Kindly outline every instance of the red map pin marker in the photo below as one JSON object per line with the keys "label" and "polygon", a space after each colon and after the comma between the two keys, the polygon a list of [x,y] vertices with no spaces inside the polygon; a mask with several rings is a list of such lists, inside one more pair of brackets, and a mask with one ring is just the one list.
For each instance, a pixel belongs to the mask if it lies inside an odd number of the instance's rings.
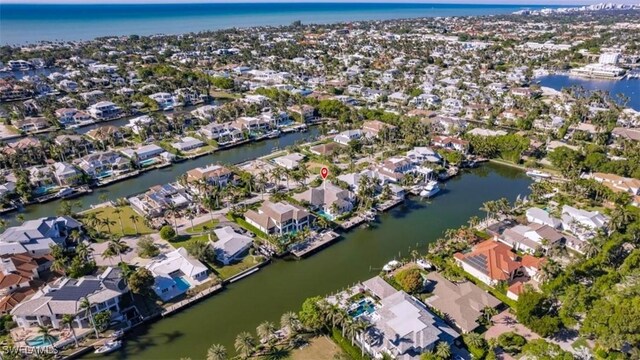
{"label": "red map pin marker", "polygon": [[327,167],[322,167],[321,172],[320,171],[321,176],[323,179],[323,180],[327,178],[329,171]]}

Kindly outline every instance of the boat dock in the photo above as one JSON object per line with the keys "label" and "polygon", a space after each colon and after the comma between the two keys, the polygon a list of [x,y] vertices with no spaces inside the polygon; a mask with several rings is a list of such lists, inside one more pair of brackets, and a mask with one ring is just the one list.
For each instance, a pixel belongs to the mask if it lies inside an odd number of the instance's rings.
{"label": "boat dock", "polygon": [[167,307],[162,311],[161,316],[164,317],[172,315],[174,313],[179,311],[185,307],[189,306],[196,302],[209,296],[214,293],[220,291],[223,287],[220,283],[204,290],[200,292],[194,296],[171,305]]}
{"label": "boat dock", "polygon": [[391,199],[386,201],[382,203],[377,206],[377,209],[382,212],[387,211],[400,204],[404,202],[404,198],[393,198]]}
{"label": "boat dock", "polygon": [[317,238],[312,241],[306,242],[296,249],[291,251],[296,257],[300,258],[304,257],[317,250],[331,243],[340,237],[340,235],[332,230],[328,232],[324,233],[321,237]]}

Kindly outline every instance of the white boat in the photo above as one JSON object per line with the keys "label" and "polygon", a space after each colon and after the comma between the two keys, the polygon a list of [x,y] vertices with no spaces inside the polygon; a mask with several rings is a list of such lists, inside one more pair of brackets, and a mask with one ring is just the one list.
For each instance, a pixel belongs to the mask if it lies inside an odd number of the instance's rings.
{"label": "white boat", "polygon": [[267,137],[271,139],[279,137],[281,133],[279,130],[274,130],[268,133],[267,132]]}
{"label": "white boat", "polygon": [[539,170],[528,170],[526,173],[527,176],[534,178],[543,179],[547,179],[552,177],[552,175],[548,173],[543,172]]}
{"label": "white boat", "polygon": [[111,337],[117,339],[121,338],[124,334],[124,330],[120,329],[122,330],[118,330],[111,334]]}
{"label": "white boat", "polygon": [[422,191],[420,192],[420,196],[422,197],[429,198],[434,196],[441,190],[437,181],[430,181],[424,186]]}
{"label": "white boat", "polygon": [[99,347],[101,348],[96,349],[94,353],[99,354],[107,354],[114,351],[118,349],[122,346],[122,341],[120,340],[114,340],[106,342],[103,346]]}
{"label": "white boat", "polygon": [[71,188],[67,187],[63,188],[57,193],[57,197],[64,198],[74,194],[75,192],[75,190]]}
{"label": "white boat", "polygon": [[428,270],[432,268],[433,267],[431,263],[423,259],[420,259],[416,261],[417,265],[424,269]]}
{"label": "white boat", "polygon": [[401,264],[400,262],[396,260],[392,260],[383,266],[383,270],[388,272],[393,270],[399,267]]}

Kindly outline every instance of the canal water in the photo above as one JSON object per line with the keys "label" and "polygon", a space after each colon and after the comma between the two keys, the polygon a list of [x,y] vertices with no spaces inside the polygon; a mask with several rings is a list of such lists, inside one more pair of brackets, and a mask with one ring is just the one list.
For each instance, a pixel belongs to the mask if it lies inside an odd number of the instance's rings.
{"label": "canal water", "polygon": [[599,79],[589,79],[565,75],[549,75],[535,79],[543,86],[552,88],[558,91],[573,86],[581,86],[587,91],[601,90],[606,91],[615,99],[616,94],[625,94],[629,99],[627,106],[637,111],[640,111],[640,80],[636,79],[611,80]]}
{"label": "canal water", "polygon": [[278,324],[280,315],[287,311],[297,311],[305,298],[317,295],[324,295],[338,291],[349,285],[376,275],[381,267],[391,259],[407,256],[413,248],[424,252],[427,245],[443,235],[444,229],[461,226],[473,215],[483,216],[479,209],[483,202],[504,197],[513,202],[518,195],[526,195],[531,181],[521,170],[494,164],[487,164],[479,168],[471,170],[448,182],[442,193],[430,201],[412,200],[381,216],[379,223],[367,229],[357,229],[348,233],[337,243],[304,260],[278,260],[250,276],[230,285],[222,292],[170,317],[137,329],[126,337],[124,348],[106,358],[111,359],[142,359],[157,360],[182,358],[203,359],[209,346],[215,343],[223,344],[232,354],[234,338],[240,331],[249,331],[255,334],[255,328],[261,322],[267,320]]}
{"label": "canal water", "polygon": [[[294,144],[305,142],[319,135],[319,128],[311,127],[308,132],[299,132],[284,134],[280,137],[247,144],[221,151],[194,159],[174,164],[170,167],[145,172],[141,175],[106,186],[94,189],[93,193],[73,199],[82,203],[82,208],[77,210],[89,209],[90,205],[101,203],[100,196],[105,194],[109,201],[147,191],[150,187],[175,181],[179,176],[194,168],[214,163],[231,164],[236,164],[269,154],[276,149],[283,149]],[[57,210],[60,206],[61,200],[55,200],[47,203],[25,207],[21,213],[26,220],[55,215]],[[15,224],[18,212],[12,212],[5,215],[5,219],[11,224]]]}

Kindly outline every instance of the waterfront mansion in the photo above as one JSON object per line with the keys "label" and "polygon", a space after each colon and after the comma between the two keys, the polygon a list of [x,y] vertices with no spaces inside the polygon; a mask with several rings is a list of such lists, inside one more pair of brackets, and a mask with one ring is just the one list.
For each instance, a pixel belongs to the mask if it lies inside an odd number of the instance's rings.
{"label": "waterfront mansion", "polygon": [[92,316],[103,311],[110,311],[112,319],[120,317],[120,297],[128,292],[128,288],[123,280],[119,269],[108,267],[103,273],[97,276],[85,276],[78,279],[74,279],[65,277],[38,290],[31,298],[20,303],[12,309],[11,314],[19,327],[26,328],[41,326],[51,326],[57,330],[66,326],[60,323],[64,315],[71,315],[75,316],[73,327],[87,329],[92,327],[86,312],[80,305],[85,297],[91,305],[91,312]]}
{"label": "waterfront mansion", "polygon": [[244,215],[247,222],[265,233],[270,234],[284,235],[293,232],[298,231],[310,226],[312,219],[312,215],[304,209],[298,206],[283,201],[275,203],[266,200],[257,211],[249,210]]}

